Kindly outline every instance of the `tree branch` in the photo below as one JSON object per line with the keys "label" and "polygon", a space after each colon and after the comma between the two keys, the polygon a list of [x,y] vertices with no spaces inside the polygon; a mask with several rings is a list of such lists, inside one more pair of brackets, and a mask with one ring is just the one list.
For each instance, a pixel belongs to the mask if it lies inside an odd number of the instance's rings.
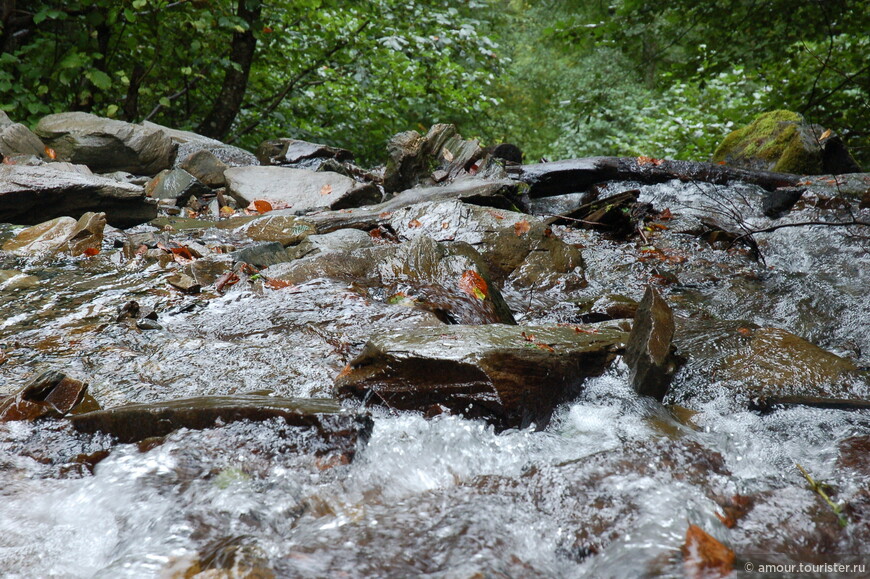
{"label": "tree branch", "polygon": [[272,100],[272,101],[263,111],[258,118],[241,129],[226,141],[229,145],[241,137],[247,134],[261,124],[263,120],[277,108],[280,104],[294,89],[301,80],[316,70],[332,57],[336,53],[349,45],[355,37],[361,33],[369,24],[370,20],[367,19],[346,39],[338,43],[307,68],[303,70],[290,80]]}

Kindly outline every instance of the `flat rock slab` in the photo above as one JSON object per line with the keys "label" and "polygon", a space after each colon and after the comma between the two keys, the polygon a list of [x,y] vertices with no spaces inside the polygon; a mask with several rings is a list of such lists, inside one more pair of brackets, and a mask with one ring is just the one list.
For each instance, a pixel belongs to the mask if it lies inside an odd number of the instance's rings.
{"label": "flat rock slab", "polygon": [[128,227],[149,221],[157,216],[157,204],[152,200],[147,200],[142,187],[97,176],[55,168],[52,163],[40,166],[0,165],[0,222],[33,225],[61,216],[79,217],[88,212],[104,212],[108,223],[116,227]]}
{"label": "flat rock slab", "polygon": [[163,130],[100,117],[82,112],[70,112],[50,115],[41,118],[34,131],[57,155],[58,159],[87,165],[93,170],[99,172],[123,171],[143,175],[153,175],[171,166],[175,156],[176,146]]}
{"label": "flat rock slab", "polygon": [[262,421],[281,417],[289,426],[310,429],[323,439],[323,452],[339,451],[352,456],[358,442],[365,443],[370,435],[373,424],[371,417],[345,409],[337,401],[329,399],[298,399],[251,395],[198,397],[148,404],[135,404],[71,416],[69,420],[76,430],[87,433],[102,432],[113,436],[121,443],[134,443],[148,438],[165,436],[180,428],[203,429],[241,420]]}
{"label": "flat rock slab", "polygon": [[326,171],[320,172],[282,167],[264,166],[256,167],[235,167],[227,169],[224,173],[229,193],[239,201],[246,205],[256,200],[267,200],[275,206],[283,206],[291,209],[295,212],[302,212],[318,208],[340,209],[374,203],[380,201],[380,193],[375,185],[361,184],[346,176]]}
{"label": "flat rock slab", "polygon": [[627,339],[627,332],[614,324],[571,326],[516,326],[495,324],[482,326],[455,325],[389,333],[370,339],[361,354],[348,365],[336,379],[335,385],[338,396],[355,398],[401,410],[437,411],[442,409],[474,418],[481,417],[493,422],[498,428],[524,427],[533,423],[540,428],[546,425],[556,406],[575,397],[581,392],[586,379],[603,373]]}

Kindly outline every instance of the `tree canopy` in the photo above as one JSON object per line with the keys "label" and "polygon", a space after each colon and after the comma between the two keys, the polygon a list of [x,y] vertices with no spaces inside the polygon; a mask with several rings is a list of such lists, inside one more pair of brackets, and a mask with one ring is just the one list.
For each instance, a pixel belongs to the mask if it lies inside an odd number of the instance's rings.
{"label": "tree canopy", "polygon": [[15,120],[31,124],[47,113],[77,110],[133,121],[146,119],[254,148],[263,139],[281,136],[308,139],[351,148],[366,162],[382,161],[384,141],[396,131],[425,128],[436,122],[455,122],[464,134],[493,142],[509,139],[527,150],[528,158],[615,154],[706,160],[727,131],[766,110],[788,108],[842,133],[856,157],[866,166],[870,160],[870,63],[870,14],[862,2],[847,0],[731,0],[652,2],[647,1],[515,0],[368,0],[361,2],[325,0],[1,0],[0,5],[0,107]]}

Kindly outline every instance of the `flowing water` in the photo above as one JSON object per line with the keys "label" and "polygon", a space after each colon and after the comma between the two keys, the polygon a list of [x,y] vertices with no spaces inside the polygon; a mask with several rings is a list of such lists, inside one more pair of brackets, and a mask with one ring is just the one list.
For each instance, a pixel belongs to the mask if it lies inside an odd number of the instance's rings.
{"label": "flowing water", "polygon": [[[684,576],[681,550],[689,522],[702,527],[737,553],[736,576],[786,576],[745,571],[761,564],[862,564],[870,571],[869,472],[842,461],[844,439],[870,435],[870,411],[791,407],[764,414],[747,410],[705,373],[689,366],[677,376],[672,392],[706,391],[687,411],[637,396],[629,386],[627,368],[619,361],[606,375],[590,380],[580,398],[561,407],[546,428],[497,432],[482,422],[447,416],[431,418],[374,408],[373,435],[351,464],[325,465],[287,442],[298,435],[278,421],[231,424],[206,431],[177,431],[157,446],[115,445],[107,436],[78,434],[58,422],[0,423],[0,575],[11,577],[183,577],[220,568],[251,577],[599,577]],[[187,296],[167,289],[165,268],[119,257],[108,239],[99,257],[40,260],[0,256],[0,269],[20,272],[0,285],[0,395],[14,392],[39,370],[50,367],[86,381],[102,407],[202,395],[269,391],[282,396],[330,397],[332,380],[372,333],[438,323],[427,312],[391,305],[344,284],[321,279],[277,292],[241,282],[222,295]],[[757,211],[758,190],[673,183],[642,187],[642,200],[677,216],[656,242],[672,260],[645,262],[636,244],[611,241],[594,232],[556,228],[556,234],[584,248],[586,288],[537,292],[507,285],[503,292],[520,323],[576,322],[581,304],[611,293],[639,299],[650,276],[666,269],[680,280],[665,291],[676,313],[685,320],[739,320],[785,329],[865,366],[870,362],[870,263],[868,243],[845,228],[799,227],[757,236],[765,263],[752,262],[744,253],[715,248],[684,233],[712,211],[761,227],[771,223]],[[140,332],[114,322],[120,307],[131,299],[160,312],[160,329]],[[862,505],[842,527],[833,511],[809,485],[795,464],[831,486],[838,505]],[[735,497],[750,497],[752,505],[730,530],[716,518]],[[227,241],[226,230],[208,229],[184,233],[204,243]],[[807,203],[782,219],[793,222],[818,219],[821,211]],[[87,461],[109,449],[108,455],[91,469]],[[6,225],[2,240],[15,233]]]}

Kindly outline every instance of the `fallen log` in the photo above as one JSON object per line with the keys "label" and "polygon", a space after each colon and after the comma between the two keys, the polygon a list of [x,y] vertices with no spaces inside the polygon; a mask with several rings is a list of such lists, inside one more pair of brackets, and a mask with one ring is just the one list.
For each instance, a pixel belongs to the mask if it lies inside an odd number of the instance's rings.
{"label": "fallen log", "polygon": [[720,184],[738,181],[757,185],[766,190],[796,186],[803,177],[799,175],[742,169],[712,163],[655,159],[648,157],[589,157],[521,166],[518,171],[512,171],[512,177],[529,185],[529,197],[536,198],[584,191],[594,184],[609,181],[634,181],[647,184],[664,182],[674,179]]}

